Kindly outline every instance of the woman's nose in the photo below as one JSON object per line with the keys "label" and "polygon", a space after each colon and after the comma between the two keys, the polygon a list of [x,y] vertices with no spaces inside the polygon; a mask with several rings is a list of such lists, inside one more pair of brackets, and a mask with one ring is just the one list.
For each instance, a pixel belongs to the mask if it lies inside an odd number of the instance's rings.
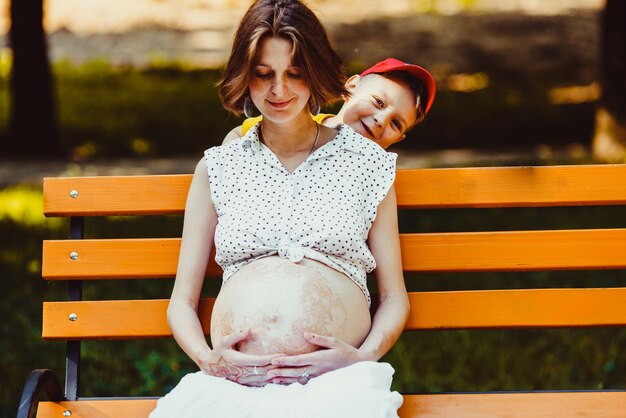
{"label": "woman's nose", "polygon": [[278,78],[276,79],[275,79],[273,84],[272,87],[272,91],[275,95],[279,96],[285,93],[286,89],[286,84],[284,80]]}

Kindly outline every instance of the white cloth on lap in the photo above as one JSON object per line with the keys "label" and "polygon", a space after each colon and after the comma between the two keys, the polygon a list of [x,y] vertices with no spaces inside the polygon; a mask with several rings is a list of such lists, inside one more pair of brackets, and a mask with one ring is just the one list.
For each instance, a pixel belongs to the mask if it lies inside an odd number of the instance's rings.
{"label": "white cloth on lap", "polygon": [[287,386],[271,384],[261,388],[243,386],[225,379],[207,375],[201,372],[186,375],[172,391],[158,401],[156,409],[150,414],[150,418],[325,418],[398,418],[397,411],[402,403],[402,395],[390,390],[394,370],[388,363],[370,362],[360,362],[344,368],[313,378],[305,385],[295,383]]}

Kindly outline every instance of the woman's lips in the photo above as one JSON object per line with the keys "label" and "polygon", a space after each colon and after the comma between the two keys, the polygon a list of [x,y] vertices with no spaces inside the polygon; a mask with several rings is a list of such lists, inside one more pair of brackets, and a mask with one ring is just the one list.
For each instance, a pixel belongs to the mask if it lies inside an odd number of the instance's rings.
{"label": "woman's lips", "polygon": [[282,109],[286,107],[290,104],[292,100],[291,99],[289,100],[279,102],[269,101],[268,99],[268,103],[274,108],[278,109]]}

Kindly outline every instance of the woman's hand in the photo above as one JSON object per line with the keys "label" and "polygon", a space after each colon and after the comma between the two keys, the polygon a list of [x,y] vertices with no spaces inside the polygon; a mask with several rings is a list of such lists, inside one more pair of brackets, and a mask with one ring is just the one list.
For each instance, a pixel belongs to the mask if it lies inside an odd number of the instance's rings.
{"label": "woman's hand", "polygon": [[367,360],[358,349],[334,337],[321,336],[316,334],[305,332],[303,336],[310,343],[319,347],[319,350],[309,353],[299,355],[275,357],[271,362],[271,366],[277,367],[267,372],[267,375],[271,383],[288,384],[298,382],[303,384],[307,383],[309,379],[340,368],[345,367],[357,362]]}
{"label": "woman's hand", "polygon": [[268,372],[276,367],[271,364],[272,360],[282,354],[262,355],[255,355],[238,352],[234,347],[239,343],[243,341],[250,336],[251,330],[245,331],[241,330],[228,335],[226,335],[211,351],[208,347],[199,353],[197,363],[201,370],[206,374],[218,377],[222,377],[237,383],[250,386],[263,386],[271,381],[267,374]]}

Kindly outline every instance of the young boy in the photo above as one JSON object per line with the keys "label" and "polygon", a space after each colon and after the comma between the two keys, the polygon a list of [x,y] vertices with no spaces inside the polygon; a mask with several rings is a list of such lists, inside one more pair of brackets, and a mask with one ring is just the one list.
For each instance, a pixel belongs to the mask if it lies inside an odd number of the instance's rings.
{"label": "young boy", "polygon": [[[393,58],[387,58],[358,75],[350,76],[345,85],[351,96],[344,98],[344,103],[337,115],[319,114],[312,117],[319,123],[331,127],[344,123],[350,126],[358,133],[374,141],[385,148],[405,138],[405,133],[422,122],[432,106],[436,91],[435,81],[430,73],[421,67],[403,62]],[[224,139],[223,144],[242,136],[253,126],[260,121],[261,117],[246,119],[241,126],[234,128]]]}

